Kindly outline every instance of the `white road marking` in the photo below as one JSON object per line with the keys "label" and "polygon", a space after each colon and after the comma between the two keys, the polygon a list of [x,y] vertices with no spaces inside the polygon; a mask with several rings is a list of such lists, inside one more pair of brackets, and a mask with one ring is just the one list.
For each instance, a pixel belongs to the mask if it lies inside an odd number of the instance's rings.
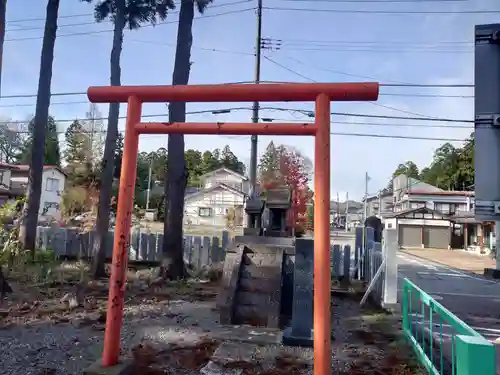
{"label": "white road marking", "polygon": [[[499,284],[497,281],[489,280],[483,277],[474,275],[475,274],[468,273],[458,269],[442,264],[438,264],[429,260],[424,261],[429,263],[429,265],[433,265],[440,268],[447,270],[447,271],[463,275],[475,280],[485,282],[483,283],[492,284]],[[407,260],[411,259],[406,256],[401,254],[396,255],[403,259]]]}
{"label": "white road marking", "polygon": [[[469,326],[474,330],[482,335],[486,339],[491,343],[496,344],[500,344],[500,337],[497,336],[500,334],[500,329],[484,328],[486,327]],[[450,325],[445,323],[441,324],[437,323],[435,321],[431,324],[435,328],[443,329],[442,336],[444,338],[451,338],[454,334],[448,331],[453,331],[453,327]],[[414,313],[409,315],[417,320],[410,323],[414,326],[424,326],[424,329],[429,330],[430,321],[426,319],[422,322],[422,315],[418,313]],[[438,332],[434,329],[433,330],[433,334],[438,340],[441,336],[441,332]]]}
{"label": "white road marking", "polygon": [[398,257],[409,263],[416,264],[427,269],[431,270],[438,271],[438,269],[436,266],[429,264],[423,262],[417,259],[413,258],[409,258],[403,255],[399,254],[398,253]]}
{"label": "white road marking", "polygon": [[468,275],[463,275],[456,273],[436,272],[427,272],[423,271],[425,272],[417,272],[417,275],[424,275],[422,276],[429,275],[439,277],[451,277],[468,278],[472,278]]}
{"label": "white road marking", "polygon": [[[432,292],[426,291],[426,293],[430,295],[435,299],[438,299],[435,297],[444,296],[460,297],[475,298],[482,298],[491,300],[491,302],[500,302],[500,295],[491,295],[471,294],[463,293],[441,292]],[[402,292],[403,290],[402,288],[398,288],[398,292]],[[441,300],[444,297],[440,297]]]}
{"label": "white road marking", "polygon": [[431,294],[431,296],[434,300],[438,301],[443,300],[443,297],[439,296],[440,295],[435,295]]}

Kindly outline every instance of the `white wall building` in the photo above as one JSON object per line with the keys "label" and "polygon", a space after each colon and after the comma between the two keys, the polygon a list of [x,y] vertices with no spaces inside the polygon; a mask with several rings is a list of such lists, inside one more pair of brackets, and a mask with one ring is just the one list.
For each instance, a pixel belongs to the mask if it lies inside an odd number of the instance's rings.
{"label": "white wall building", "polygon": [[230,209],[234,209],[236,218],[236,225],[244,225],[245,218],[244,209],[245,199],[247,195],[249,187],[249,182],[247,177],[232,171],[226,168],[221,168],[200,177],[203,185],[199,191],[185,196],[185,211],[184,218],[185,224],[197,225],[220,226],[225,226],[227,223],[227,215]]}
{"label": "white wall building", "polygon": [[[42,188],[40,204],[39,220],[43,221],[52,219],[59,220],[61,217],[61,210],[62,196],[65,186],[66,180],[66,176],[62,170],[56,166],[44,166],[44,170],[42,178]],[[15,198],[26,195],[29,187],[28,180],[29,165],[12,165],[0,164],[0,204]]]}

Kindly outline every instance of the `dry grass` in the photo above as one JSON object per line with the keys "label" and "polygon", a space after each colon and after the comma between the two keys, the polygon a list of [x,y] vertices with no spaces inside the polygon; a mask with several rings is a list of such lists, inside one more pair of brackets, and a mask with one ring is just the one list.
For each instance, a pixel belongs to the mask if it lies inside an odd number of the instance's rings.
{"label": "dry grass", "polygon": [[133,375],[158,375],[169,374],[173,370],[177,372],[194,371],[198,371],[207,364],[219,344],[217,341],[206,339],[194,344],[186,345],[170,345],[169,349],[158,350],[152,345],[147,343],[143,343],[132,349],[133,367]]}
{"label": "dry grass", "polygon": [[[56,324],[77,320],[80,326],[96,325],[96,330],[101,330],[105,322],[109,284],[108,280],[94,281],[90,280],[87,266],[77,262],[65,262],[53,267],[51,277],[42,282],[38,282],[39,278],[30,277],[29,273],[35,269],[29,267],[23,272],[16,271],[9,273],[9,282],[13,290],[0,307],[0,328],[6,329],[14,325],[25,324],[29,325],[44,321]],[[131,306],[146,303],[150,304],[167,303],[172,300],[203,301],[214,299],[218,291],[217,282],[192,280],[179,282],[166,282],[162,280],[155,279],[155,269],[149,269],[134,272],[130,270],[127,275],[127,290],[125,298],[125,306]]]}
{"label": "dry grass", "polygon": [[361,323],[352,324],[350,331],[356,341],[365,346],[377,349],[378,355],[367,355],[352,362],[349,367],[348,371],[339,375],[427,375],[427,372],[417,362],[413,352],[407,341],[404,338],[400,328],[401,322],[397,317],[374,309],[365,309],[364,313],[361,317]]}

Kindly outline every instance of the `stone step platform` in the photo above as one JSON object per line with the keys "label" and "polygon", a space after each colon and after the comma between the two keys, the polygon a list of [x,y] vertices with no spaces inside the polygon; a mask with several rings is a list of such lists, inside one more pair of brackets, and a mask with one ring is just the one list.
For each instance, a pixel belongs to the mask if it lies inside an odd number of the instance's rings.
{"label": "stone step platform", "polygon": [[220,323],[225,324],[243,324],[260,327],[278,328],[280,323],[281,301],[281,286],[283,262],[286,246],[280,246],[274,243],[267,246],[260,238],[255,243],[251,243],[252,238],[248,236],[242,236],[241,241],[231,250],[227,252],[224,265],[222,285],[217,303],[220,313]]}
{"label": "stone step platform", "polygon": [[286,348],[280,345],[281,340],[279,331],[241,326],[242,335],[234,335],[234,331],[232,332],[233,338],[225,338],[212,356],[208,364],[200,370],[200,374],[205,375],[241,375],[245,373],[273,373],[279,369],[283,373],[305,374],[310,373],[313,362],[313,352],[297,348]]}

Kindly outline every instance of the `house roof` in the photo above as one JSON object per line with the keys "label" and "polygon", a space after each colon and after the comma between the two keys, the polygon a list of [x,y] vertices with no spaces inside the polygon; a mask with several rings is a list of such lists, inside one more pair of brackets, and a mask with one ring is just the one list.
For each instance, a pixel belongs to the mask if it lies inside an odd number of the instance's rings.
{"label": "house roof", "polygon": [[223,167],[222,167],[215,170],[204,174],[199,177],[202,179],[203,179],[216,174],[217,173],[222,171],[232,175],[240,178],[245,181],[249,178],[245,176],[231,170],[227,168]]}
{"label": "house roof", "polygon": [[454,215],[453,215],[448,219],[453,222],[459,224],[467,224],[482,223],[482,221],[478,220],[476,220],[475,215],[475,213],[471,211],[466,211],[468,212],[458,212]]}
{"label": "house roof", "polygon": [[227,185],[221,183],[213,186],[209,188],[200,190],[191,194],[185,196],[185,199],[190,199],[197,196],[213,191],[217,189],[221,189],[232,192],[233,193],[241,196],[245,196],[246,194],[242,192]]}
{"label": "house roof", "polygon": [[[26,164],[15,165],[9,164],[0,164],[0,168],[7,168],[14,171],[24,172],[28,172],[30,168],[30,166]],[[66,176],[68,175],[58,166],[54,165],[44,165],[43,169],[46,170],[55,169]]]}
{"label": "house roof", "polygon": [[396,212],[390,215],[387,215],[387,218],[396,218],[404,216],[407,214],[412,213],[419,213],[436,214],[444,218],[448,219],[447,215],[446,215],[439,211],[431,209],[427,207],[420,207],[418,208],[414,208]]}
{"label": "house roof", "polygon": [[409,193],[412,194],[430,195],[433,196],[460,196],[471,197],[475,196],[475,195],[474,191],[437,191],[431,192],[423,190],[415,189],[410,189]]}

